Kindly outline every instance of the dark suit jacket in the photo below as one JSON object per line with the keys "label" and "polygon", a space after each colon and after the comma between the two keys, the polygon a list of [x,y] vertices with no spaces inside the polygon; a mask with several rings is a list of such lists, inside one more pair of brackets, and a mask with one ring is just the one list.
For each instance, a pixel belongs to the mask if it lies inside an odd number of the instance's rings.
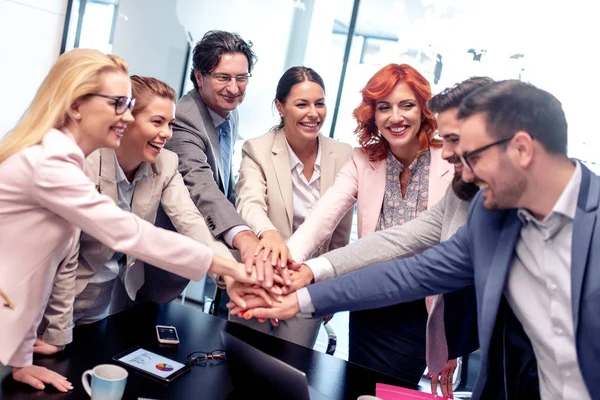
{"label": "dark suit jacket", "polygon": [[[244,220],[239,216],[234,207],[236,199],[235,190],[231,174],[227,196],[224,195],[223,172],[219,142],[219,135],[209,112],[198,91],[194,88],[181,98],[177,105],[172,137],[165,147],[179,155],[179,170],[194,202],[214,236],[218,237],[232,227],[245,224]],[[138,294],[141,299],[164,303],[172,301],[183,291],[189,281],[146,264],[145,269],[145,282]],[[169,218],[162,208],[158,209],[155,225],[171,230],[175,230]],[[230,116],[232,131],[232,147],[237,138],[239,121],[237,110],[233,110]]]}
{"label": "dark suit jacket", "polygon": [[[334,279],[311,285],[308,289],[317,314],[322,315],[344,310],[356,310],[378,308],[402,302],[412,301],[433,294],[455,291],[473,284],[476,290],[479,339],[482,355],[480,375],[474,391],[474,399],[497,398],[505,386],[503,381],[516,374],[502,357],[508,352],[517,361],[519,357],[517,349],[527,346],[522,328],[504,299],[505,285],[522,225],[516,210],[488,210],[484,208],[482,195],[478,194],[472,204],[467,222],[451,239],[436,246],[415,257],[383,263]],[[597,338],[600,333],[600,225],[596,226],[600,210],[600,178],[582,165],[582,178],[573,229],[571,268],[573,320],[578,361],[583,378],[592,398],[600,398],[600,342]],[[531,372],[525,359],[524,375]],[[524,364],[516,361],[520,369]]]}

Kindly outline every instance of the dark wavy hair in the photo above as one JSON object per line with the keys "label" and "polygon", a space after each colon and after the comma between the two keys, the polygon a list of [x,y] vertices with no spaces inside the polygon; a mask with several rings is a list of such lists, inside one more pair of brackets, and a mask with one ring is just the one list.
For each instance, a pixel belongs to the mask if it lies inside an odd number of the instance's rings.
{"label": "dark wavy hair", "polygon": [[198,85],[193,71],[199,71],[202,75],[206,75],[214,70],[219,63],[223,54],[227,54],[242,53],[248,59],[248,72],[251,72],[258,58],[251,49],[252,45],[251,41],[245,42],[237,33],[233,33],[217,30],[213,30],[207,32],[199,42],[195,46],[193,51],[192,66],[190,73],[190,78],[195,88],[198,89]]}
{"label": "dark wavy hair", "polygon": [[430,147],[441,147],[441,141],[433,139],[437,128],[437,123],[435,117],[427,105],[427,101],[431,98],[431,90],[428,81],[414,68],[407,64],[389,64],[377,72],[367,83],[362,92],[362,102],[352,113],[358,124],[355,133],[358,137],[359,143],[369,156],[370,161],[379,161],[386,158],[389,148],[389,144],[379,133],[375,121],[375,106],[377,101],[389,95],[398,83],[406,83],[415,95],[416,100],[422,111],[422,124],[417,136],[420,143],[420,153]]}

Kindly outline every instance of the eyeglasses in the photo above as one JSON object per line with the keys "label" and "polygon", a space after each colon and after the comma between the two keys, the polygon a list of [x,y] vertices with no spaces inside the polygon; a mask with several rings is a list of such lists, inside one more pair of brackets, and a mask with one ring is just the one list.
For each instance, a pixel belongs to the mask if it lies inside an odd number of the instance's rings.
{"label": "eyeglasses", "polygon": [[237,83],[247,83],[249,79],[252,75],[250,73],[243,75],[232,76],[227,74],[222,74],[218,73],[216,74],[212,73],[208,73],[207,75],[215,79],[220,83],[224,84],[228,84],[232,79],[235,79]]}
{"label": "eyeglasses", "polygon": [[191,361],[194,365],[204,366],[211,362],[211,364],[217,365],[222,363],[226,361],[226,353],[222,350],[218,349],[211,352],[207,352],[199,351],[191,353],[186,358]]}
{"label": "eyeglasses", "polygon": [[469,160],[475,156],[494,146],[509,142],[514,136],[514,135],[510,137],[498,140],[498,141],[483,146],[471,151],[463,153],[460,157],[462,164],[471,172],[473,172],[473,168]]}
{"label": "eyeglasses", "polygon": [[136,100],[136,99],[130,97],[124,96],[112,96],[101,94],[97,94],[93,93],[88,96],[94,96],[106,98],[110,99],[115,101],[115,111],[116,115],[121,115],[125,113],[128,108],[131,112],[133,110]]}

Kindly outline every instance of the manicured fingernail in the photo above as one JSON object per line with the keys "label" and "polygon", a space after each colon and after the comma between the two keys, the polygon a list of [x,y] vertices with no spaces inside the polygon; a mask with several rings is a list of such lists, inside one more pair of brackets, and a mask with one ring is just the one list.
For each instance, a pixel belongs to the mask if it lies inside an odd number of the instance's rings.
{"label": "manicured fingernail", "polygon": [[40,383],[41,384],[36,384],[36,386],[35,387],[40,390],[42,390],[46,387],[44,385]]}
{"label": "manicured fingernail", "polygon": [[258,321],[262,323],[266,322],[265,321],[265,319],[263,318],[259,318]]}
{"label": "manicured fingernail", "polygon": [[245,312],[243,316],[244,318],[244,319],[248,320],[252,318],[252,313],[250,311],[246,311],[248,312]]}
{"label": "manicured fingernail", "polygon": [[243,311],[239,311],[241,312],[238,312],[238,317],[242,318],[244,316],[244,312]]}

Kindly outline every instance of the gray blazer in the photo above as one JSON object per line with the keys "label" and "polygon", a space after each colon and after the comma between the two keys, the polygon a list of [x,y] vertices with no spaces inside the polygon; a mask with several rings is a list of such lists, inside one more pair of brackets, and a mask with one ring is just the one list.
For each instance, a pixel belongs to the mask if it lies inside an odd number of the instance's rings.
{"label": "gray blazer", "polygon": [[460,200],[449,187],[445,196],[429,210],[425,211],[416,218],[404,224],[396,226],[370,234],[347,246],[330,252],[323,255],[333,266],[336,276],[342,275],[367,266],[397,258],[405,257],[420,253],[426,249],[446,240],[454,234],[461,226],[465,224],[468,212],[469,202]]}
{"label": "gray blazer", "polygon": [[[207,224],[214,236],[218,237],[232,227],[246,224],[234,208],[236,197],[232,177],[230,173],[229,192],[224,196],[223,172],[219,142],[219,136],[209,112],[198,91],[193,89],[181,98],[177,105],[172,138],[165,147],[179,155],[179,170],[190,192],[191,197],[201,214],[205,217]],[[239,117],[236,109],[231,114],[230,118],[232,129],[232,145],[236,140],[238,135]]]}
{"label": "gray blazer", "polygon": [[[195,88],[181,98],[177,105],[172,137],[164,147],[179,155],[179,171],[190,193],[191,199],[205,219],[212,234],[217,238],[232,227],[246,224],[234,208],[236,197],[233,183],[230,177],[228,194],[224,195],[223,172],[219,142],[219,136],[207,107]],[[138,294],[141,301],[148,300],[160,303],[167,303],[176,298],[188,284],[188,280],[145,263],[145,282]],[[156,226],[175,231],[174,225],[160,206],[156,218]],[[237,139],[239,122],[237,110],[233,110],[230,117],[232,132],[232,146]]]}

